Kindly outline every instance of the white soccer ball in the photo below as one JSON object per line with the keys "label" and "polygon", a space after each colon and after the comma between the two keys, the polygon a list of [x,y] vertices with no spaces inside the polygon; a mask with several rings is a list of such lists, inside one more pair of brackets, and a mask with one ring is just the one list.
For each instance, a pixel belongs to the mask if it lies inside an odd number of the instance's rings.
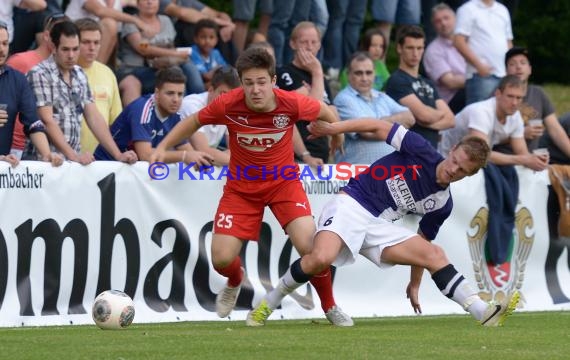
{"label": "white soccer ball", "polygon": [[123,292],[115,290],[108,290],[99,294],[95,299],[92,309],[92,317],[97,326],[102,329],[122,329],[128,327],[133,321],[135,313],[134,302],[128,295]]}

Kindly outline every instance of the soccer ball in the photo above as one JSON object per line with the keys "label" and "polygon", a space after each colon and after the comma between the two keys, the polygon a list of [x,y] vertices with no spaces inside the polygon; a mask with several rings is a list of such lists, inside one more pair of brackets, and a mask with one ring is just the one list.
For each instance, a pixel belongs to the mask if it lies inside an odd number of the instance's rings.
{"label": "soccer ball", "polygon": [[102,329],[122,329],[128,327],[134,319],[135,311],[133,300],[129,296],[123,292],[115,290],[108,290],[99,294],[95,299],[92,309],[92,317],[97,326]]}

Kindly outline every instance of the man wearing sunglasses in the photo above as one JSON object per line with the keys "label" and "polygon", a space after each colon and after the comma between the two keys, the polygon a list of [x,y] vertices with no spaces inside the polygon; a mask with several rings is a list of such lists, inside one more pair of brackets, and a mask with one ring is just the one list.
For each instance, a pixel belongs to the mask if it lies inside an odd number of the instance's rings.
{"label": "man wearing sunglasses", "polygon": [[[398,123],[408,128],[414,125],[415,121],[411,112],[405,107],[399,104],[387,95],[373,88],[375,76],[375,67],[372,59],[367,52],[357,52],[350,59],[348,65],[348,86],[338,93],[334,101],[334,103],[342,121],[361,118],[370,118],[381,119],[393,123]],[[375,133],[367,132],[354,132],[345,134],[345,154],[338,153],[336,157],[337,162],[347,162],[353,164],[371,164],[379,158],[393,152],[394,148],[378,137]]]}
{"label": "man wearing sunglasses", "polygon": [[26,77],[6,64],[9,48],[9,36],[7,24],[0,22],[0,161],[6,161],[15,167],[18,163],[20,158],[10,153],[14,127],[17,114],[22,123],[25,132],[29,137],[40,155],[41,160],[49,161],[55,166],[61,165],[63,159],[55,154],[51,153],[43,124],[38,118],[36,111],[36,105],[29,85],[25,78]]}

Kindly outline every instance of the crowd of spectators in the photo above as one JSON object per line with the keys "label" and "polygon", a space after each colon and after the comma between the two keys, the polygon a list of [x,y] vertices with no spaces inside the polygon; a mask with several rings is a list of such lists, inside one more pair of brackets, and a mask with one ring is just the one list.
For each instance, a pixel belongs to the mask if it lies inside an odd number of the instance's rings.
{"label": "crowd of spectators", "polygon": [[[514,46],[511,18],[517,3],[492,0],[448,1],[390,0],[314,0],[306,1],[234,0],[232,14],[226,13],[197,0],[9,0],[0,4],[0,30],[7,44],[0,54],[0,156],[7,159],[53,159],[57,153],[63,159],[87,164],[95,159],[92,154],[97,146],[105,150],[108,158],[129,162],[146,158],[137,155],[133,146],[122,149],[113,139],[112,125],[133,101],[151,102],[153,111],[160,109],[156,76],[160,70],[180,68],[184,81],[183,96],[197,96],[201,103],[211,100],[221,83],[224,92],[238,85],[231,81],[213,81],[216,69],[231,69],[240,53],[248,46],[264,46],[274,54],[277,66],[276,86],[327,102],[342,121],[370,117],[397,122],[423,135],[435,147],[441,149],[441,139],[461,128],[464,132],[470,129],[473,107],[463,110],[466,105],[485,101],[490,110],[494,105],[486,99],[503,99],[513,86],[522,89],[522,100],[514,103],[513,114],[506,117],[498,110],[492,113],[486,137],[491,145],[510,145],[500,140],[523,137],[513,152],[523,156],[512,162],[536,169],[549,162],[544,155],[539,162],[529,160],[542,141],[555,153],[570,157],[570,144],[568,133],[558,120],[551,102],[540,87],[529,84],[531,50]],[[310,139],[305,123],[299,123],[295,137],[303,140],[295,146],[298,161],[314,166],[329,162],[345,161],[368,164],[393,149],[364,133],[348,134],[345,154],[329,154],[327,139]],[[385,58],[391,39],[399,58],[398,68],[388,69]],[[507,73],[519,78],[522,84],[494,90]],[[197,143],[224,146],[224,130],[217,129],[217,140]],[[15,85],[14,71],[24,73],[28,83]],[[372,27],[364,29],[364,19],[369,11]],[[512,156],[513,150],[506,146],[496,149]],[[29,94],[25,99],[13,99],[13,94]],[[222,152],[216,155],[227,162],[229,154]],[[504,128],[523,129],[509,134]],[[250,26],[255,18],[258,28]]]}

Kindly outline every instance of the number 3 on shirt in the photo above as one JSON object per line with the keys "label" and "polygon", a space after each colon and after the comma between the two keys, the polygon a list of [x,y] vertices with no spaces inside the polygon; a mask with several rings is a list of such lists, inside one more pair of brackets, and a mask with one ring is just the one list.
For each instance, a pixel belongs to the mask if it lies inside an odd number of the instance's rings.
{"label": "number 3 on shirt", "polygon": [[216,223],[216,226],[219,228],[224,228],[228,229],[232,227],[233,225],[232,221],[233,219],[233,215],[227,215],[223,213],[219,213],[221,214],[218,214],[218,219]]}

